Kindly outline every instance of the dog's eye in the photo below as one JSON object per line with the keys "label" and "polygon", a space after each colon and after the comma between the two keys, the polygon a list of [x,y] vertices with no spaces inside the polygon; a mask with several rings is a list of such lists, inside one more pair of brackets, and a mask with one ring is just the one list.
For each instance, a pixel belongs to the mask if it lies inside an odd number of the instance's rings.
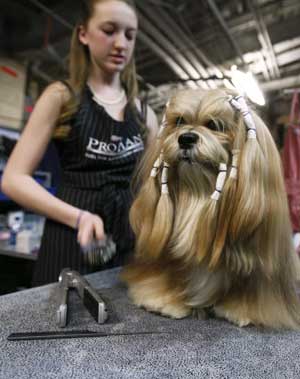
{"label": "dog's eye", "polygon": [[186,123],[182,116],[178,117],[175,119],[175,125],[177,126],[181,126],[186,124]]}
{"label": "dog's eye", "polygon": [[220,126],[218,122],[213,120],[210,120],[206,125],[206,127],[212,131],[220,131]]}
{"label": "dog's eye", "polygon": [[209,120],[206,125],[207,129],[208,129],[214,132],[225,133],[226,127],[226,126],[222,120]]}

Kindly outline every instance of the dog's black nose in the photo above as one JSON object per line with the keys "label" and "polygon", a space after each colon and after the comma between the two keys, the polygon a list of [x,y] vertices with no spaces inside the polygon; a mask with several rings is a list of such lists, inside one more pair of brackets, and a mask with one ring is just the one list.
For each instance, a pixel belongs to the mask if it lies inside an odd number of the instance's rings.
{"label": "dog's black nose", "polygon": [[196,133],[191,132],[187,132],[179,136],[178,141],[179,145],[181,149],[191,149],[196,142],[198,141],[199,137]]}

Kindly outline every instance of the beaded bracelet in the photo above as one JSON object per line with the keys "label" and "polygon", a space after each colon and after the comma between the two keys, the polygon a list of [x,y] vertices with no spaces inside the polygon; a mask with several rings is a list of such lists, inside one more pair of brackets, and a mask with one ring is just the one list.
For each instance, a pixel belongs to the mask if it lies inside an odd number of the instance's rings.
{"label": "beaded bracelet", "polygon": [[80,211],[77,218],[76,223],[76,224],[75,228],[78,229],[79,227],[80,221],[82,217],[85,212],[86,211],[81,210]]}

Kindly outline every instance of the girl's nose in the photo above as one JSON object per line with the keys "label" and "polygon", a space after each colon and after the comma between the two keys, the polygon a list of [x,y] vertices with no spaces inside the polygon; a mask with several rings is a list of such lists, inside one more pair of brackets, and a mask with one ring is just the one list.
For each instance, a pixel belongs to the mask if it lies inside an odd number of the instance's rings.
{"label": "girl's nose", "polygon": [[114,43],[116,48],[121,49],[125,49],[127,45],[127,41],[126,37],[124,33],[118,33],[116,36],[115,43]]}

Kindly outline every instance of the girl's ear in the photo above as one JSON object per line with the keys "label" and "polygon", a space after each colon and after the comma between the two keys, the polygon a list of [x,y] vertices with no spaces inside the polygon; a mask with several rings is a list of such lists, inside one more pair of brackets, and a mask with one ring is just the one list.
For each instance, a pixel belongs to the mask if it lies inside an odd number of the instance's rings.
{"label": "girl's ear", "polygon": [[82,25],[80,25],[77,27],[78,31],[78,38],[80,42],[84,45],[88,45],[88,41],[86,28]]}

